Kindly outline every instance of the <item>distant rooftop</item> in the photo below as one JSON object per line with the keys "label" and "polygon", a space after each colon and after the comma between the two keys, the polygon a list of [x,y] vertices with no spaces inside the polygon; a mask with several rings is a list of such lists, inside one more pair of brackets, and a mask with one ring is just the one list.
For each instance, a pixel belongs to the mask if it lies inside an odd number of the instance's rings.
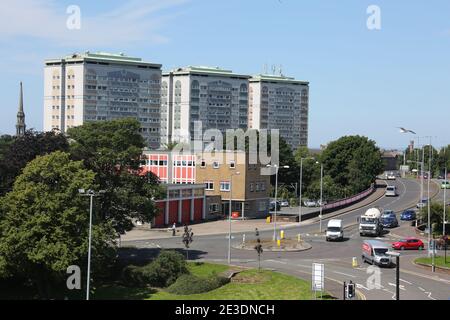
{"label": "distant rooftop", "polygon": [[310,83],[306,81],[296,80],[295,78],[282,75],[264,74],[257,74],[259,75],[254,75],[250,80],[250,82],[282,82],[287,83],[302,84],[307,85]]}
{"label": "distant rooftop", "polygon": [[74,53],[58,59],[49,59],[45,60],[45,64],[59,63],[63,61],[79,61],[86,60],[117,63],[133,64],[146,65],[158,67],[162,65],[148,62],[144,62],[141,58],[128,56],[123,53],[117,53],[119,54],[114,53],[100,52],[91,52],[87,51],[83,53]]}
{"label": "distant rooftop", "polygon": [[171,70],[168,72],[164,72],[163,75],[166,75],[170,73],[173,73],[177,75],[190,74],[201,74],[210,75],[223,76],[234,77],[245,78],[249,78],[252,76],[233,73],[233,71],[231,70],[222,69],[218,67],[202,66],[189,66],[185,67],[182,67]]}

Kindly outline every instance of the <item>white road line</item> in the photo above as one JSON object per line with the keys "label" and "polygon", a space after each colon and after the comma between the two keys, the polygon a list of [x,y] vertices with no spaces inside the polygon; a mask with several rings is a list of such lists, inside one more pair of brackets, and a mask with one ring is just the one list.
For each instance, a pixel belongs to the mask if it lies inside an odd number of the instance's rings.
{"label": "white road line", "polygon": [[426,290],[421,287],[418,287],[420,291],[421,290],[423,292]]}
{"label": "white road line", "polygon": [[357,283],[357,285],[356,283],[357,288],[362,289],[366,289],[364,290],[370,291],[370,289],[362,285]]}
{"label": "white road line", "polygon": [[403,279],[400,279],[400,281],[404,282],[410,285],[412,285],[412,283]]}
{"label": "white road line", "polygon": [[[406,291],[407,290],[403,287],[405,286],[399,285],[399,288],[402,290]],[[396,287],[396,284],[388,282],[390,283],[387,283],[391,286]]]}
{"label": "white road line", "polygon": [[333,271],[334,273],[350,277],[355,278],[356,278],[356,276],[340,272],[336,271]]}
{"label": "white road line", "polygon": [[435,298],[431,297],[432,292],[431,294],[431,292],[426,292],[424,293],[429,295],[427,296],[429,299],[436,300]]}

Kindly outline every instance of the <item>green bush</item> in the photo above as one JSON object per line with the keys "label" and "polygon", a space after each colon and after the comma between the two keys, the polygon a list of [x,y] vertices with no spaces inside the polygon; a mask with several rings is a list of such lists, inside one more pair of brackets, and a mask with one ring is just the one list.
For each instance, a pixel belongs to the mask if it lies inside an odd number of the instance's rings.
{"label": "green bush", "polygon": [[124,268],[122,272],[122,281],[125,286],[144,286],[163,287],[167,287],[174,283],[180,275],[187,274],[189,273],[186,262],[183,255],[174,251],[162,251],[154,261],[147,265],[139,267],[131,265]]}
{"label": "green bush", "polygon": [[168,288],[168,292],[173,294],[182,295],[186,295],[203,293],[211,291],[220,287],[224,285],[229,282],[229,278],[215,276],[210,278],[205,278],[199,277],[191,274],[187,274],[179,277],[174,284],[173,284]]}

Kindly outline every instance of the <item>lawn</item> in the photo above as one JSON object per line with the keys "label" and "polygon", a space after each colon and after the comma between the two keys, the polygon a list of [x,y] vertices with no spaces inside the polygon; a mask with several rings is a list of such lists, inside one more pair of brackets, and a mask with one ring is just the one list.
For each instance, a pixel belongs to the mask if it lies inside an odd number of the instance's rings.
{"label": "lawn", "polygon": [[[436,256],[435,259],[435,264],[436,266],[450,268],[450,256],[447,256],[447,262],[445,265],[444,257],[442,256]],[[432,262],[432,258],[419,258],[415,260],[416,263],[420,263],[427,264],[431,266]]]}
{"label": "lawn", "polygon": [[[263,271],[259,272],[253,269],[243,271],[235,276],[231,282],[219,288],[209,292],[200,294],[184,295],[179,295],[171,294],[162,289],[139,289],[129,288],[118,285],[111,285],[98,288],[94,296],[95,299],[138,299],[161,300],[308,300],[313,299],[310,283],[292,276],[270,271]],[[207,263],[201,264],[189,263],[190,272],[201,277],[208,277],[228,270],[228,266]],[[324,295],[323,299],[333,299],[328,295]]]}

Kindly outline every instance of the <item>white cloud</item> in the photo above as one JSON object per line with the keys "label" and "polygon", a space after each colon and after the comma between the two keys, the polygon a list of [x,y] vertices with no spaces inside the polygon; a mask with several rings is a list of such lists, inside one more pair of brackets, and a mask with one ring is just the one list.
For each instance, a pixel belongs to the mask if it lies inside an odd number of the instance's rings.
{"label": "white cloud", "polygon": [[0,18],[0,36],[4,41],[15,40],[19,37],[49,41],[51,45],[66,47],[119,46],[144,41],[149,44],[164,42],[168,40],[160,31],[162,26],[178,14],[172,10],[169,14],[165,10],[183,5],[188,0],[134,0],[111,11],[93,15],[86,5],[77,4],[81,11],[81,28],[77,30],[71,30],[66,27],[66,22],[69,16],[66,12],[67,7],[63,7],[54,0],[17,0],[1,3]]}

